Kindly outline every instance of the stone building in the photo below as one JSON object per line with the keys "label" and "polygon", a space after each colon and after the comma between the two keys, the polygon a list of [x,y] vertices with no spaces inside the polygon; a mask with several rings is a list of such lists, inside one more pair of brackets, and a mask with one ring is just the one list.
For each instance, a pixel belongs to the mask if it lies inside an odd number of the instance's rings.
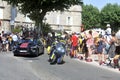
{"label": "stone building", "polygon": [[32,26],[33,28],[34,23],[28,18],[19,12],[18,11],[15,7],[12,6],[7,4],[7,2],[0,0],[0,24],[1,22],[0,28],[0,32],[3,31],[7,32],[11,32],[11,27],[20,26],[22,25],[27,26]]}
{"label": "stone building", "polygon": [[77,5],[76,6],[72,6],[70,9],[63,12],[58,12],[60,11],[56,12],[51,12],[47,13],[46,18],[46,22],[50,24],[52,28],[52,29],[57,30],[65,31],[72,32],[80,32],[80,27],[82,23],[81,24],[82,20],[82,12],[81,14],[82,10],[82,7]]}
{"label": "stone building", "polygon": [[[10,28],[6,26],[9,26],[10,17],[11,15],[7,13],[10,13],[10,8],[9,10],[10,6],[6,4],[8,3],[1,1],[3,0],[0,0],[0,19],[1,23],[0,27],[0,31],[4,30],[8,30]],[[5,15],[5,13],[6,13],[6,14]]]}
{"label": "stone building", "polygon": [[[50,24],[53,30],[65,31],[69,31],[67,32],[71,31],[80,32],[81,20],[82,20],[81,15],[82,10],[81,6],[79,6],[75,5],[77,6],[72,6],[70,9],[63,12],[48,12],[45,17],[47,19],[43,20],[47,23]],[[8,32],[6,31],[11,31],[11,28],[17,26],[17,25],[21,25],[25,26],[34,27],[34,23],[28,18],[19,12],[16,8],[16,7],[11,6],[7,4],[7,2],[0,0],[0,24],[1,22],[0,28],[0,32],[4,30],[4,31]]]}

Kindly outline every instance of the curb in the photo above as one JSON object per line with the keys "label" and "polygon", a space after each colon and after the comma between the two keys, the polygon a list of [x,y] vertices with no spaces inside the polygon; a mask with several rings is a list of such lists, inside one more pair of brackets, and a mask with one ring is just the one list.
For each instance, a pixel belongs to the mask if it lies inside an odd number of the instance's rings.
{"label": "curb", "polygon": [[119,69],[117,68],[113,68],[109,66],[105,65],[99,65],[99,63],[97,61],[87,62],[85,60],[81,60],[76,58],[75,60],[74,58],[74,60],[87,64],[97,67],[103,69],[108,70],[113,72],[120,73]]}

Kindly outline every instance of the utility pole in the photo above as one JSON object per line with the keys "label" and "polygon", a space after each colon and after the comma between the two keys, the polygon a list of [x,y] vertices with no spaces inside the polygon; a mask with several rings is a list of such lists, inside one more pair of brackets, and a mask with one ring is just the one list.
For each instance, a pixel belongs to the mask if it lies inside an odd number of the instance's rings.
{"label": "utility pole", "polygon": [[11,8],[11,20],[10,20],[11,32],[14,28],[15,19],[17,16],[17,10],[15,5],[12,5]]}

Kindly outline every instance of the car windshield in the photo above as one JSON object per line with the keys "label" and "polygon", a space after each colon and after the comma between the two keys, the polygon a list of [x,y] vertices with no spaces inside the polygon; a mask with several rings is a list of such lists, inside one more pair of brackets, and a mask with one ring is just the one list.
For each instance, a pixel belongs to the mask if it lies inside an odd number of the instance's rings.
{"label": "car windshield", "polygon": [[23,40],[23,42],[32,42],[34,40],[32,39],[27,39]]}
{"label": "car windshield", "polygon": [[32,38],[28,38],[30,39],[23,39],[19,41],[23,43],[29,42],[27,43],[32,43],[36,44],[37,42],[37,40]]}

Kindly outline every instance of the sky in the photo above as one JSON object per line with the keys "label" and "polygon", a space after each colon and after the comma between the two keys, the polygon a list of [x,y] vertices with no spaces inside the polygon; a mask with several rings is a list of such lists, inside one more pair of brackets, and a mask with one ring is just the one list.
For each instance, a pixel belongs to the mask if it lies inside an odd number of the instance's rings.
{"label": "sky", "polygon": [[96,7],[100,10],[108,3],[115,4],[116,2],[119,6],[120,4],[120,0],[83,0],[84,4],[89,4],[87,5],[91,4]]}

